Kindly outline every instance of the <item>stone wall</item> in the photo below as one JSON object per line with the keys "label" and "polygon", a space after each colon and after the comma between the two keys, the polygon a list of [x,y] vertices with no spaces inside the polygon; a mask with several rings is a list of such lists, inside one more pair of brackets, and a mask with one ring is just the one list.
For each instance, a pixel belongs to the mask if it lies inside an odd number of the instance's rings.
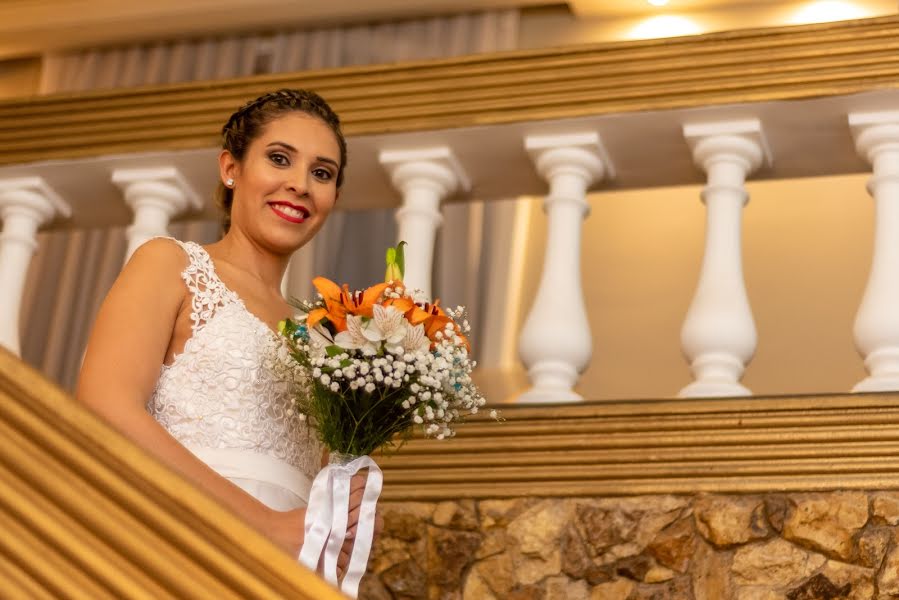
{"label": "stone wall", "polygon": [[617,498],[537,498],[429,503],[409,502],[380,504],[386,527],[376,546],[359,596],[364,600],[408,599],[475,600],[739,600],[886,599],[899,597],[899,492],[835,492],[808,494],[657,496]]}

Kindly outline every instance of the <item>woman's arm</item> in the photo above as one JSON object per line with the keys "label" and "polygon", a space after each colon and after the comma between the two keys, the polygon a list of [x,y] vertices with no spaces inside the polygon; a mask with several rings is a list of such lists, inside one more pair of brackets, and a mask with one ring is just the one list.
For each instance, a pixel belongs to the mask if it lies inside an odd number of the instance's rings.
{"label": "woman's arm", "polygon": [[175,244],[166,240],[152,240],[138,249],[121,273],[101,306],[88,345],[75,397],[137,444],[217,499],[284,549],[296,555],[302,543],[305,510],[282,512],[272,510],[206,465],[169,434],[146,410],[146,404],[156,383],[174,331],[182,304],[191,300],[180,275],[185,265],[185,253]]}

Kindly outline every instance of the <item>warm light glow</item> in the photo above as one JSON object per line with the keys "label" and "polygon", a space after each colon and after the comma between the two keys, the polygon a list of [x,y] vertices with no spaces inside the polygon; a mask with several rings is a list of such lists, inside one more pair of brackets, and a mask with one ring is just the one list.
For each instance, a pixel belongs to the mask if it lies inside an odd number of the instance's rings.
{"label": "warm light glow", "polygon": [[790,21],[795,24],[819,23],[862,18],[870,16],[866,10],[853,3],[840,0],[825,0],[812,3],[799,10]]}
{"label": "warm light glow", "polygon": [[669,2],[669,0],[647,0],[650,5],[659,7],[666,6]]}
{"label": "warm light glow", "polygon": [[702,31],[698,24],[687,18],[679,16],[665,15],[661,15],[644,20],[630,31],[629,37],[633,39],[644,39],[670,37],[699,34]]}

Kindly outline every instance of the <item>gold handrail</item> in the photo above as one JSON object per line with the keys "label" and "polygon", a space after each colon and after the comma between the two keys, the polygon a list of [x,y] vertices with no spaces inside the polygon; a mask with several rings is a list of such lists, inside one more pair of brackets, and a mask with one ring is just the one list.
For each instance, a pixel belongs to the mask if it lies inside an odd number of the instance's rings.
{"label": "gold handrail", "polygon": [[413,439],[399,452],[379,459],[385,474],[384,500],[431,501],[465,498],[611,496],[654,494],[793,492],[836,490],[886,490],[899,488],[899,394],[838,394],[829,395],[719,399],[651,400],[536,406],[508,406],[503,411],[503,423],[480,417],[460,427],[456,438],[444,441]]}
{"label": "gold handrail", "polygon": [[691,107],[832,96],[899,87],[899,16],[844,22],[738,31],[672,39],[607,43],[561,48],[508,52],[453,59],[333,69],[215,81],[20,99],[0,103],[0,165],[125,153],[216,147],[220,126],[237,105],[268,90],[284,86],[313,88],[325,96],[342,116],[348,136],[380,134]]}
{"label": "gold handrail", "polygon": [[310,571],[302,567],[227,510],[95,417],[31,368],[0,347],[0,529],[0,587],[8,597],[57,598],[259,598],[339,599],[344,597]]}

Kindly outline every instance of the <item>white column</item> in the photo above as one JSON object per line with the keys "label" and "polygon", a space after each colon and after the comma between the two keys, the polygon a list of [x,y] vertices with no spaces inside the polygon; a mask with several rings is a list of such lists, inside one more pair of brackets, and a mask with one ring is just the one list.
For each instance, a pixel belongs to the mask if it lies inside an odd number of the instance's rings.
{"label": "white column", "polygon": [[866,288],[854,325],[854,334],[857,347],[864,360],[869,376],[854,386],[853,392],[899,391],[899,112],[850,113],[849,120],[858,151],[873,165],[873,173],[867,187],[875,202],[875,227],[872,263]]}
{"label": "white column", "polygon": [[403,204],[396,214],[399,227],[398,241],[405,241],[408,245],[405,250],[405,272],[404,281],[409,288],[424,290],[426,297],[431,297],[433,261],[436,232],[442,221],[440,202],[457,191],[467,191],[470,186],[466,175],[449,148],[440,147],[420,150],[380,152],[379,161],[389,171],[393,185],[403,194]]}
{"label": "white column", "polygon": [[198,210],[203,205],[200,199],[176,167],[117,169],[112,173],[112,182],[122,189],[125,201],[131,208],[134,213],[133,222],[125,232],[128,242],[125,259],[126,263],[138,247],[155,236],[169,236],[168,227],[172,217],[189,210]]}
{"label": "white column", "polygon": [[606,175],[611,176],[611,167],[596,132],[570,135],[527,137],[524,144],[535,163],[538,172],[549,184],[549,192],[544,201],[548,231],[546,251],[541,278],[536,296],[522,330],[519,342],[519,355],[527,368],[532,387],[518,398],[518,402],[570,402],[584,399],[573,390],[581,372],[587,368],[592,352],[592,340],[582,291],[580,261],[582,224],[589,212],[586,196],[587,189]]}
{"label": "white column", "polygon": [[20,355],[19,324],[20,310],[25,281],[29,264],[37,245],[36,234],[39,227],[58,217],[68,217],[71,213],[70,207],[39,177],[26,177],[0,180],[0,219],[4,223],[0,236],[0,343],[15,354]]}
{"label": "white column", "polygon": [[747,176],[770,158],[760,123],[756,120],[690,125],[684,127],[684,134],[692,150],[695,162],[707,174],[707,184],[702,193],[707,212],[705,251],[698,285],[681,332],[681,343],[695,380],[680,391],[679,397],[715,397],[752,395],[750,391],[739,382],[756,349],[757,335],[743,279],[741,251],[742,210],[749,197],[744,185]]}

